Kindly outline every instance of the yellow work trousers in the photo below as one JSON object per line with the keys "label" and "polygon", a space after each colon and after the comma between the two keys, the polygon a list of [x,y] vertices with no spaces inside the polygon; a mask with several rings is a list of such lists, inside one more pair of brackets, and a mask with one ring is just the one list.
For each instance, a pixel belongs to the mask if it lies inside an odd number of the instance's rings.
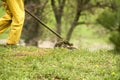
{"label": "yellow work trousers", "polygon": [[20,38],[22,29],[24,22],[25,15],[24,6],[23,0],[2,0],[4,8],[6,12],[4,16],[1,18],[0,19],[0,33],[3,33],[9,26],[10,28],[10,30],[7,41],[7,44],[17,44]]}

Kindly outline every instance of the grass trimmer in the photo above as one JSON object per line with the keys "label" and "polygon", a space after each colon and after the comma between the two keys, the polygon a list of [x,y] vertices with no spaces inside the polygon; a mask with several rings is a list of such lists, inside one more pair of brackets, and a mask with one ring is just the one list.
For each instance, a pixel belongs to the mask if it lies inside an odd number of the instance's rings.
{"label": "grass trimmer", "polygon": [[57,33],[50,28],[43,22],[36,16],[28,10],[26,8],[25,11],[26,12],[40,23],[46,28],[49,30],[59,38],[61,39],[61,41],[56,43],[54,47],[62,47],[70,49],[75,49],[75,46],[74,48],[72,43],[69,43],[69,41],[65,40]]}

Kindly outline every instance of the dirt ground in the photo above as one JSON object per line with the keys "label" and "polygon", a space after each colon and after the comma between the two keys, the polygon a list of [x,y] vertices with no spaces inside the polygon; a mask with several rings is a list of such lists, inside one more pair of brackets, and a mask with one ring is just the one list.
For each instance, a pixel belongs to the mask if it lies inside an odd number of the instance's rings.
{"label": "dirt ground", "polygon": [[[74,42],[76,43],[73,43],[76,48],[80,48],[85,49],[83,48],[88,49],[91,51],[100,50],[100,49],[104,49],[108,50],[113,49],[114,46],[112,45],[107,44],[103,43],[104,44],[98,43],[96,43],[96,42],[92,44],[88,45],[86,44],[88,43],[83,43],[79,46],[78,44],[77,46],[78,42]],[[43,42],[39,42],[38,47],[43,48],[54,48],[55,43],[54,43],[50,41],[41,41]],[[1,39],[0,42],[0,44],[5,44],[6,43],[6,39]],[[19,45],[25,46],[25,44],[23,40],[20,40],[20,44]],[[87,45],[84,45],[85,44]]]}

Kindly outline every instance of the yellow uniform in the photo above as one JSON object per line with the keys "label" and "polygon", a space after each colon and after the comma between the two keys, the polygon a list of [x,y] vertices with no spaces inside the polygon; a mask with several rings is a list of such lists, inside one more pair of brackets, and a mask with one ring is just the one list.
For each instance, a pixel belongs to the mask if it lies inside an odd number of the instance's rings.
{"label": "yellow uniform", "polygon": [[8,37],[7,44],[17,44],[21,35],[21,33],[24,21],[25,16],[24,5],[23,0],[2,0],[3,4],[4,7],[6,12],[4,16],[1,18],[0,19],[0,33],[2,33],[9,27],[10,27],[10,31]]}

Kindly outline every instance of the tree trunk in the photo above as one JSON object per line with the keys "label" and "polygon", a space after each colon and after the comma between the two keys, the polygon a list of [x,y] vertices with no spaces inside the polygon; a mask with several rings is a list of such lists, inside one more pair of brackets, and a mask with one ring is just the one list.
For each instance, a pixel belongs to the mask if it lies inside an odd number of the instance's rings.
{"label": "tree trunk", "polygon": [[79,19],[81,16],[81,12],[84,11],[84,8],[86,5],[87,4],[91,1],[89,0],[76,0],[77,5],[76,6],[76,11],[75,16],[71,25],[70,30],[69,28],[68,32],[66,36],[66,40],[70,41],[72,34],[74,30],[78,24]]}
{"label": "tree trunk", "polygon": [[70,41],[72,34],[77,25],[79,18],[81,14],[81,12],[78,12],[76,15],[76,16],[72,24],[71,25],[71,26],[66,36],[66,40]]}
{"label": "tree trunk", "polygon": [[75,27],[75,23],[74,25],[73,23],[69,30],[66,36],[66,40],[70,41],[71,37]]}
{"label": "tree trunk", "polygon": [[77,4],[76,13],[72,24],[71,25],[71,26],[66,36],[66,40],[70,41],[72,34],[77,25],[78,22],[81,15],[81,7],[80,0],[77,0]]}
{"label": "tree trunk", "polygon": [[[26,45],[38,46],[39,37],[41,37],[43,33],[43,29],[39,23],[32,17],[30,15],[26,15],[25,24],[23,28],[23,34],[25,41]],[[28,10],[32,12],[31,13],[35,14],[35,15],[42,18],[39,19],[43,20],[43,18],[41,17],[43,12],[44,12],[44,10],[45,6],[48,1],[48,0],[43,1],[41,6],[40,4],[40,0],[25,0],[25,2],[26,6],[24,6],[28,9],[30,9]]]}
{"label": "tree trunk", "polygon": [[[52,0],[51,1],[51,5],[55,16],[56,22],[56,27],[57,33],[61,35],[61,30],[62,32],[61,27],[61,23],[63,14],[63,10],[65,5],[66,0],[57,0],[58,1],[58,5],[59,5],[57,8],[56,0]],[[61,39],[57,38],[57,42],[58,41]]]}

